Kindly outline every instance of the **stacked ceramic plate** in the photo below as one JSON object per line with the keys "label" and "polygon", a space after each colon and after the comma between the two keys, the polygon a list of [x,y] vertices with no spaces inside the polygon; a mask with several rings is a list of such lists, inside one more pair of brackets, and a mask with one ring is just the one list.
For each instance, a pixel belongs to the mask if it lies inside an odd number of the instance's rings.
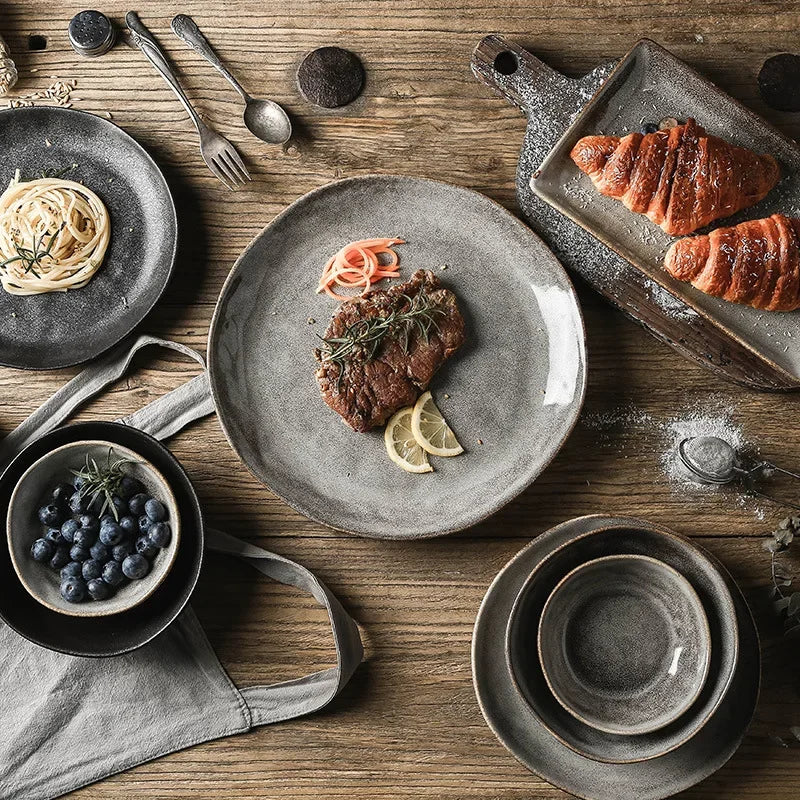
{"label": "stacked ceramic plate", "polygon": [[477,696],[487,722],[504,745],[528,768],[555,785],[588,800],[654,800],[675,794],[713,773],[732,756],[744,736],[756,704],[761,679],[758,636],[747,605],[728,572],[706,552],[672,532],[636,519],[592,516],[569,521],[541,535],[510,562],[495,579],[481,606],[473,637],[473,675]]}

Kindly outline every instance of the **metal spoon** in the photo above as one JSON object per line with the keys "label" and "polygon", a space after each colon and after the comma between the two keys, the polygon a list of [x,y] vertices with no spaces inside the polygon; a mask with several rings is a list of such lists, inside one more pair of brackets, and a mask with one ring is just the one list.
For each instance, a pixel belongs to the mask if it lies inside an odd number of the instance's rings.
{"label": "metal spoon", "polygon": [[270,100],[252,98],[243,88],[218,57],[213,49],[192,18],[184,14],[178,14],[172,21],[171,26],[174,33],[189,46],[195,50],[222,74],[245,100],[244,122],[249,131],[258,138],[270,144],[282,144],[290,139],[292,132],[291,122],[285,110],[278,104]]}
{"label": "metal spoon", "polygon": [[779,472],[800,480],[800,475],[779,467],[768,461],[761,461],[749,467],[744,467],[736,450],[729,442],[714,436],[688,437],[679,443],[678,451],[682,463],[702,483],[721,485],[729,484],[737,480],[741,481],[750,492],[776,503],[797,509],[800,505],[766,494],[755,487],[755,481],[760,476]]}

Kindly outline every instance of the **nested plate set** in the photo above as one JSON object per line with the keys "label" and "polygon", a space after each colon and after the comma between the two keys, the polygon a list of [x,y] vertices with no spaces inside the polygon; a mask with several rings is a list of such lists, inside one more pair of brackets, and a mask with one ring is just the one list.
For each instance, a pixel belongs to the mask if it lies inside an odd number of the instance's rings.
{"label": "nested plate set", "polygon": [[[331,528],[377,538],[408,539],[446,534],[474,525],[516,497],[545,469],[573,428],[583,403],[587,372],[583,322],[571,281],[545,242],[502,207],[469,189],[420,178],[371,175],[334,182],[303,196],[267,225],[234,264],[215,309],[207,346],[210,386],[222,428],[236,453],[255,476],[297,511]],[[709,554],[670,531],[637,520],[598,516],[571,520],[541,535],[510,561],[488,589],[475,625],[471,658],[475,688],[485,719],[501,741],[529,769],[577,796],[601,800],[656,800],[690,786],[718,769],[736,750],[753,715],[760,682],[759,644],[750,611],[730,575]],[[472,64],[477,76],[529,111],[530,123],[517,179],[524,215],[567,265],[661,338],[731,378],[768,389],[800,386],[798,353],[761,334],[759,313],[708,297],[664,274],[659,265],[668,239],[658,231],[643,237],[621,204],[596,194],[585,204],[586,181],[568,157],[573,144],[588,132],[635,130],[650,106],[694,114],[711,131],[776,157],[787,175],[777,196],[763,202],[763,209],[790,211],[800,198],[798,147],[652,42],[641,42],[613,71],[607,66],[576,82],[558,75],[515,44],[488,36],[476,49]],[[315,293],[320,268],[338,246],[381,233],[403,237],[402,265],[431,271],[459,297],[468,343],[436,376],[434,387],[447,386],[437,399],[467,452],[465,457],[437,462],[437,470],[423,477],[402,472],[385,458],[382,433],[357,434],[342,425],[318,396],[312,352],[334,307],[327,295]],[[10,180],[14,169],[76,164],[74,178],[93,185],[109,208],[113,226],[107,264],[82,291],[17,298],[0,293],[0,363],[21,368],[52,368],[89,361],[132,330],[160,297],[171,274],[178,233],[172,197],[157,166],[133,140],[109,122],[68,109],[15,109],[0,113],[0,145],[8,156],[1,177]],[[110,422],[61,427],[25,448],[0,479],[0,512],[10,513],[20,482],[44,456],[75,441],[105,441],[139,454],[170,485],[179,529],[163,575],[150,592],[110,616],[65,615],[30,589],[21,550],[0,546],[1,615],[16,631],[47,648],[105,657],[140,646],[164,629],[186,604],[201,569],[203,518],[191,482],[167,449],[143,433]],[[781,314],[781,327],[800,332],[797,314]]]}

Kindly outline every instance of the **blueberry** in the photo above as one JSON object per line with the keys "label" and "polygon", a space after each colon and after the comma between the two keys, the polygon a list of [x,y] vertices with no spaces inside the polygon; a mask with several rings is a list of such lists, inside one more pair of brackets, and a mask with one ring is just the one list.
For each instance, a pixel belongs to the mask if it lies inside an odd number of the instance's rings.
{"label": "blueberry", "polygon": [[80,577],[82,574],[82,563],[75,561],[69,561],[60,571],[60,575],[62,582],[67,578],[72,577]]}
{"label": "blueberry", "polygon": [[70,559],[69,548],[65,545],[57,547],[54,554],[49,561],[50,566],[55,570],[60,570],[68,564],[70,563]]}
{"label": "blueberry", "polygon": [[51,499],[54,504],[62,508],[66,508],[70,498],[74,491],[73,486],[68,483],[60,483],[51,491]]}
{"label": "blueberry", "polygon": [[78,522],[80,523],[81,527],[92,532],[96,535],[99,531],[100,525],[99,519],[95,515],[86,513],[80,516]]}
{"label": "blueberry", "polygon": [[164,521],[167,517],[167,511],[163,504],[159,500],[152,498],[145,503],[145,513],[153,522]]}
{"label": "blueberry", "polygon": [[134,551],[133,544],[129,541],[126,541],[114,546],[111,551],[111,556],[113,560],[120,563],[129,555]]}
{"label": "blueberry", "polygon": [[127,500],[138,494],[143,493],[145,486],[137,479],[126,475],[121,479],[119,487],[119,494],[123,500]]}
{"label": "blueberry", "polygon": [[89,529],[81,527],[75,533],[73,539],[73,544],[84,548],[88,550],[97,540],[97,534]]}
{"label": "blueberry", "polygon": [[42,507],[38,510],[38,518],[41,523],[49,527],[55,527],[61,524],[63,518],[61,508],[54,504],[50,504]]}
{"label": "blueberry", "polygon": [[83,562],[82,569],[82,577],[87,581],[100,577],[103,569],[103,563],[94,559],[90,559]]}
{"label": "blueberry", "polygon": [[124,538],[124,534],[122,529],[117,523],[111,522],[103,526],[100,531],[100,540],[104,545],[112,547],[121,543]]}
{"label": "blueberry", "polygon": [[104,565],[102,575],[103,580],[110,586],[117,586],[125,579],[120,564],[115,561],[109,561]]}
{"label": "blueberry", "polygon": [[63,538],[68,544],[73,542],[75,532],[80,529],[80,524],[74,519],[67,519],[62,525],[60,531]]}
{"label": "blueberry", "polygon": [[90,548],[90,555],[92,559],[98,561],[102,564],[106,562],[112,557],[108,547],[100,541],[96,541]]}
{"label": "blueberry", "polygon": [[78,492],[74,492],[70,498],[68,504],[69,510],[74,514],[81,514],[86,512],[89,506],[90,498],[82,495]]}
{"label": "blueberry", "polygon": [[74,544],[70,550],[70,555],[73,561],[83,562],[90,558],[90,554],[88,549],[78,544]]}
{"label": "blueberry", "polygon": [[116,512],[115,521],[128,513],[128,505],[126,501],[117,495],[112,495],[112,505]]}
{"label": "blueberry", "polygon": [[659,130],[658,124],[652,122],[642,123],[641,129],[641,133],[644,135],[655,133]]}
{"label": "blueberry", "polygon": [[148,533],[148,539],[151,544],[159,548],[164,548],[169,545],[171,538],[171,529],[169,524],[165,522],[157,522],[150,526]]}
{"label": "blueberry", "polygon": [[79,490],[85,485],[86,479],[79,475],[75,475],[72,480],[72,484],[75,490]]}
{"label": "blueberry", "polygon": [[34,541],[30,551],[34,560],[38,562],[45,562],[50,560],[56,551],[55,545],[45,539],[41,538]]}
{"label": "blueberry", "polygon": [[148,559],[154,558],[158,551],[158,548],[151,543],[148,535],[141,535],[136,541],[135,547],[136,551]]}
{"label": "blueberry", "polygon": [[82,602],[86,598],[87,590],[86,583],[80,577],[67,577],[61,584],[60,588],[62,597],[69,602],[74,603]]}
{"label": "blueberry", "polygon": [[152,524],[152,520],[146,515],[141,515],[138,520],[138,529],[140,534],[146,535],[149,530],[149,528]]}
{"label": "blueberry", "polygon": [[150,564],[148,560],[142,555],[140,553],[128,555],[122,563],[122,571],[125,576],[134,580],[143,578],[149,572]]}
{"label": "blueberry", "polygon": [[95,600],[104,600],[110,597],[112,593],[110,585],[100,578],[89,580],[87,587],[89,595]]}
{"label": "blueberry", "polygon": [[145,513],[145,504],[149,497],[149,496],[143,493],[138,493],[129,499],[128,504],[130,514],[135,517],[138,517]]}
{"label": "blueberry", "polygon": [[135,536],[139,531],[137,520],[133,516],[127,515],[120,518],[119,525],[125,535],[131,537]]}
{"label": "blueberry", "polygon": [[101,528],[105,525],[116,522],[117,521],[113,515],[113,514],[106,513],[100,517],[100,526]]}
{"label": "blueberry", "polygon": [[53,528],[49,528],[45,533],[44,538],[51,542],[53,544],[57,546],[64,544],[64,540],[61,534],[60,528],[55,527]]}

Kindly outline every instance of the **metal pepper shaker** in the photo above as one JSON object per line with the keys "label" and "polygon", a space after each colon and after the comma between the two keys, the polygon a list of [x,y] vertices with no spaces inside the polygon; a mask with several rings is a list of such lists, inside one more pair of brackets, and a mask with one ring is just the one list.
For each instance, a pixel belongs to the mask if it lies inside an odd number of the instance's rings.
{"label": "metal pepper shaker", "polygon": [[107,16],[97,10],[86,10],[78,13],[70,21],[68,30],[70,43],[75,51],[81,55],[89,57],[101,56],[113,46],[116,36],[114,27]]}

